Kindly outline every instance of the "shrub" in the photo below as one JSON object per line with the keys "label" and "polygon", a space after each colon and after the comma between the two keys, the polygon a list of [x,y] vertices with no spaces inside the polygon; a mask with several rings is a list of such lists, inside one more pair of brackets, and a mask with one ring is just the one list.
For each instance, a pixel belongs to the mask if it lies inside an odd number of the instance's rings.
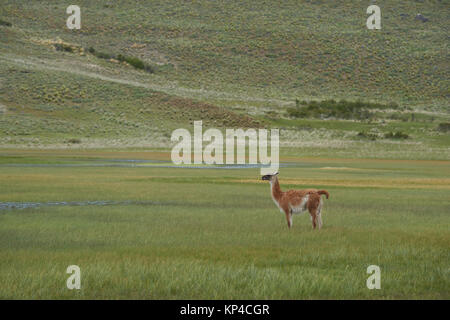
{"label": "shrub", "polygon": [[410,118],[408,114],[394,113],[393,113],[386,117],[386,118],[394,120],[398,120],[400,121],[407,122]]}
{"label": "shrub", "polygon": [[0,19],[0,25],[3,26],[11,27],[12,25],[11,23]]}
{"label": "shrub", "polygon": [[67,143],[74,144],[80,144],[81,142],[81,140],[77,138],[70,138],[72,139],[68,139],[67,142]]}
{"label": "shrub", "polygon": [[136,68],[139,69],[143,70],[150,73],[154,73],[154,69],[152,66],[145,63],[141,60],[139,58],[126,56],[119,54],[116,59],[122,62],[124,61]]}
{"label": "shrub", "polygon": [[450,131],[450,123],[448,122],[444,123],[440,123],[438,126],[437,130],[442,132],[446,132]]}
{"label": "shrub", "polygon": [[57,51],[63,51],[72,53],[73,52],[73,48],[69,45],[62,43],[55,43],[54,46]]}
{"label": "shrub", "polygon": [[361,138],[365,138],[369,139],[373,141],[375,141],[378,137],[377,135],[372,133],[368,133],[363,131],[364,132],[360,132],[356,135]]}
{"label": "shrub", "polygon": [[138,58],[134,57],[125,57],[125,61],[131,65],[138,69],[144,69],[144,62]]}
{"label": "shrub", "polygon": [[107,59],[108,60],[112,58],[113,56],[111,54],[103,52],[94,51],[93,55],[94,54],[97,58],[103,59]]}
{"label": "shrub", "polygon": [[409,137],[409,135],[400,131],[396,131],[398,132],[389,132],[384,135],[384,138],[389,139],[408,139]]}
{"label": "shrub", "polygon": [[108,60],[112,58],[116,58],[117,60],[121,62],[125,62],[138,69],[143,70],[150,73],[154,73],[155,70],[152,66],[145,63],[143,61],[136,57],[124,56],[126,55],[119,54],[115,57],[114,55],[102,52],[97,51],[92,47],[91,46],[88,50],[89,52],[99,58]]}
{"label": "shrub", "polygon": [[286,111],[290,117],[305,118],[328,118],[332,117],[342,119],[364,120],[372,118],[375,116],[371,111],[379,109],[385,109],[398,108],[397,104],[385,104],[357,101],[353,102],[344,100],[338,101],[332,100],[314,101],[307,102],[304,107],[300,107],[300,104],[305,104],[302,102],[295,108],[290,108]]}

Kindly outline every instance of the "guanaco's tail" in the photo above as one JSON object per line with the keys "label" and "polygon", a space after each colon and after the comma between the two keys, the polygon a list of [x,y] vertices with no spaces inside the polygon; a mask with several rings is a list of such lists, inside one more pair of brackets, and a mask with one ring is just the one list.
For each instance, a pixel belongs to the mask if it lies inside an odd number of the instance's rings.
{"label": "guanaco's tail", "polygon": [[325,190],[319,190],[316,192],[320,195],[326,195],[327,200],[329,197],[329,193]]}

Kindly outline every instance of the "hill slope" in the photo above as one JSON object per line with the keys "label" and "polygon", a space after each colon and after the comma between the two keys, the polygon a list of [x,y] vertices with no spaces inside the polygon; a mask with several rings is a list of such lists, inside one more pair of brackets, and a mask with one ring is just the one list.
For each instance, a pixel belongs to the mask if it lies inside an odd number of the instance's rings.
{"label": "hill slope", "polygon": [[[188,125],[201,117],[211,126],[258,126],[262,123],[284,128],[283,140],[290,146],[312,146],[320,140],[327,140],[349,150],[372,142],[369,151],[390,149],[398,141],[371,142],[360,138],[374,129],[379,137],[399,130],[411,136],[414,140],[402,141],[396,156],[409,149],[413,158],[428,150],[438,157],[448,155],[449,136],[435,129],[449,118],[448,87],[448,55],[447,14],[449,7],[443,1],[379,3],[382,11],[382,30],[369,30],[365,27],[367,3],[318,1],[248,2],[235,1],[219,2],[200,1],[193,3],[173,1],[112,1],[107,3],[79,1],[82,12],[82,29],[73,32],[65,27],[66,5],[58,1],[1,1],[0,20],[10,22],[13,26],[0,26],[0,137],[2,145],[15,145],[62,143],[72,138],[101,142],[92,146],[112,145],[167,146],[169,132],[176,127]],[[389,104],[393,102],[408,107],[406,118],[379,123],[293,119],[286,116],[286,110],[295,105],[295,100],[318,100],[330,98],[337,99],[373,101]],[[55,50],[58,39],[77,48],[90,48],[117,58],[118,54],[139,58],[154,69],[154,73],[144,72],[114,60],[102,59],[86,51],[81,53]],[[424,23],[414,19],[417,11],[430,19]],[[124,139],[122,143],[105,143],[118,139]],[[143,143],[149,139],[158,143]]]}

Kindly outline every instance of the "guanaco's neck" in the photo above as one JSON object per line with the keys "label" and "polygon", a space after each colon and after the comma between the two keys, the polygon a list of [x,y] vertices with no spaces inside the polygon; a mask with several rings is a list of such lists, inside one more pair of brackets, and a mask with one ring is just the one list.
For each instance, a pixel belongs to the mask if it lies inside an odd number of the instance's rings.
{"label": "guanaco's neck", "polygon": [[273,199],[279,201],[281,198],[283,193],[280,187],[280,185],[277,177],[275,177],[273,181],[270,182],[272,195]]}

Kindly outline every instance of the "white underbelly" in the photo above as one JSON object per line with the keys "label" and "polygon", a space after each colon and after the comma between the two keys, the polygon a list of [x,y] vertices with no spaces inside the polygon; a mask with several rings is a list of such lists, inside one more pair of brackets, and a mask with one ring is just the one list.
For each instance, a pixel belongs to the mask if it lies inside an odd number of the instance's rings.
{"label": "white underbelly", "polygon": [[307,196],[304,197],[299,205],[295,206],[290,205],[291,212],[294,214],[300,214],[307,210],[307,202],[309,198],[308,194]]}

